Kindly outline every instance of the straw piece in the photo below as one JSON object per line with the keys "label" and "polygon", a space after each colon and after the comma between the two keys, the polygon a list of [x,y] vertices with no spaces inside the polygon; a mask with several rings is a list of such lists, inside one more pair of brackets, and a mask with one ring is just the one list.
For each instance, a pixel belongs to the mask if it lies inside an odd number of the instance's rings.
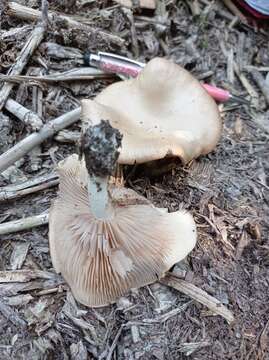
{"label": "straw piece", "polygon": [[50,82],[68,81],[83,80],[90,80],[98,78],[106,78],[115,77],[116,75],[111,73],[107,73],[102,70],[97,69],[89,67],[83,68],[76,68],[62,72],[59,72],[48,75],[42,76],[17,75],[0,75],[0,81],[18,82],[18,83],[26,81]]}

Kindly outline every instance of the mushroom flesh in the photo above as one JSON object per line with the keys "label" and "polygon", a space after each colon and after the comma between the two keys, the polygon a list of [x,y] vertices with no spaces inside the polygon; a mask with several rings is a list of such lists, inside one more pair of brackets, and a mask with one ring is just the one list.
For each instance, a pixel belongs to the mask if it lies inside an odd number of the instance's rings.
{"label": "mushroom flesh", "polygon": [[118,129],[123,135],[122,146],[120,150],[119,163],[126,164],[142,163],[169,157],[179,157],[184,164],[201,155],[206,154],[214,149],[221,135],[222,123],[217,105],[200,84],[188,71],[171,61],[161,58],[156,58],[149,61],[136,78],[118,82],[107,87],[93,100],[86,99],[82,101],[82,118],[85,127],[99,123],[101,119],[108,119],[113,127]]}

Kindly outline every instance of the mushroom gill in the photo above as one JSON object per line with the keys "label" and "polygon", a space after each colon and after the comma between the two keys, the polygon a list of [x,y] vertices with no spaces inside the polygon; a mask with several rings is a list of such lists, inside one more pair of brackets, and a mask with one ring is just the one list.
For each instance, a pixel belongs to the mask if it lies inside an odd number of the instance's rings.
{"label": "mushroom gill", "polygon": [[[58,165],[58,170],[60,179],[59,192],[58,196],[50,210],[49,225],[49,234],[50,248],[53,265],[56,271],[61,273],[70,287],[76,299],[85,305],[95,307],[102,306],[115,302],[117,298],[126,293],[132,288],[137,288],[153,282],[160,278],[177,262],[184,258],[193,248],[196,242],[196,229],[194,221],[191,215],[185,211],[180,211],[169,213],[164,209],[155,208],[149,201],[132,190],[110,184],[108,178],[117,158],[117,149],[121,140],[119,135],[108,130],[106,136],[95,137],[94,142],[88,140],[93,138],[102,127],[111,125],[102,123],[92,127],[90,133],[85,131],[86,141],[82,142],[84,158],[80,161],[77,155],[72,155]],[[111,155],[106,167],[100,171],[93,165],[95,161],[94,157],[101,148],[110,148]]]}

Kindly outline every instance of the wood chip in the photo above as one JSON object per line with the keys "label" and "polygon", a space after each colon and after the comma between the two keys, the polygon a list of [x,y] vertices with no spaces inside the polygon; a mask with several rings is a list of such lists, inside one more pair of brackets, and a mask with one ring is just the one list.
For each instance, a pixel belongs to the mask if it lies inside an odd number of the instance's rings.
{"label": "wood chip", "polygon": [[11,255],[10,262],[11,268],[12,270],[16,270],[21,269],[22,266],[25,260],[29,249],[30,243],[24,242],[22,243],[17,243],[15,244]]}
{"label": "wood chip", "polygon": [[114,0],[114,1],[122,6],[129,8],[137,7],[154,10],[156,7],[156,0],[139,0],[135,1],[131,0]]}
{"label": "wood chip", "polygon": [[0,299],[0,311],[4,316],[4,317],[15,325],[21,328],[25,328],[27,327],[27,323],[22,319],[21,318],[18,313]]}
{"label": "wood chip", "polygon": [[0,283],[25,282],[31,281],[31,280],[39,278],[44,279],[52,279],[57,278],[56,274],[45,271],[37,270],[15,270],[13,271],[0,271]]}
{"label": "wood chip", "polygon": [[196,351],[204,347],[207,347],[211,345],[210,343],[206,341],[201,341],[203,342],[194,342],[184,343],[180,344],[179,349],[179,351],[183,353],[187,356],[191,355],[192,354]]}

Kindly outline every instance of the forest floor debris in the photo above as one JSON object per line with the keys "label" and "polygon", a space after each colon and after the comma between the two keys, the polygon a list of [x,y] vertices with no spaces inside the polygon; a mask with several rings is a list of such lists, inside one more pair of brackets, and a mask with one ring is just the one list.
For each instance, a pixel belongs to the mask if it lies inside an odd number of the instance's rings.
{"label": "forest floor debris", "polygon": [[[16,2],[6,1],[0,4],[0,100],[2,110],[0,117],[0,229],[16,231],[0,236],[0,359],[40,359],[185,359],[190,358],[202,360],[225,359],[268,360],[269,264],[269,180],[268,176],[269,136],[268,84],[269,60],[268,28],[252,28],[229,1],[156,1],[156,9],[124,8],[115,1],[56,0],[49,3],[49,25],[45,30],[41,27],[32,47],[16,72],[12,71],[36,30],[40,15],[40,0],[20,0]],[[114,305],[98,309],[89,309],[76,303],[62,279],[52,271],[48,242],[47,211],[56,194],[58,180],[55,170],[56,163],[75,151],[80,126],[79,117],[79,99],[93,97],[109,84],[120,80],[101,71],[82,67],[83,55],[86,49],[93,52],[107,51],[145,62],[156,56],[166,56],[187,69],[199,79],[231,91],[235,95],[251,98],[251,105],[220,105],[224,126],[222,138],[216,150],[207,156],[201,157],[185,168],[177,162],[172,163],[167,173],[159,175],[142,166],[125,170],[127,185],[150,200],[154,205],[174,211],[184,206],[193,213],[198,227],[199,238],[198,245],[188,258],[173,269],[174,273],[203,294],[208,294],[226,308],[231,324],[211,310],[179,291],[160,283],[133,290]],[[40,160],[40,166],[32,167],[34,156]],[[9,229],[5,228],[6,223],[12,224]]]}

